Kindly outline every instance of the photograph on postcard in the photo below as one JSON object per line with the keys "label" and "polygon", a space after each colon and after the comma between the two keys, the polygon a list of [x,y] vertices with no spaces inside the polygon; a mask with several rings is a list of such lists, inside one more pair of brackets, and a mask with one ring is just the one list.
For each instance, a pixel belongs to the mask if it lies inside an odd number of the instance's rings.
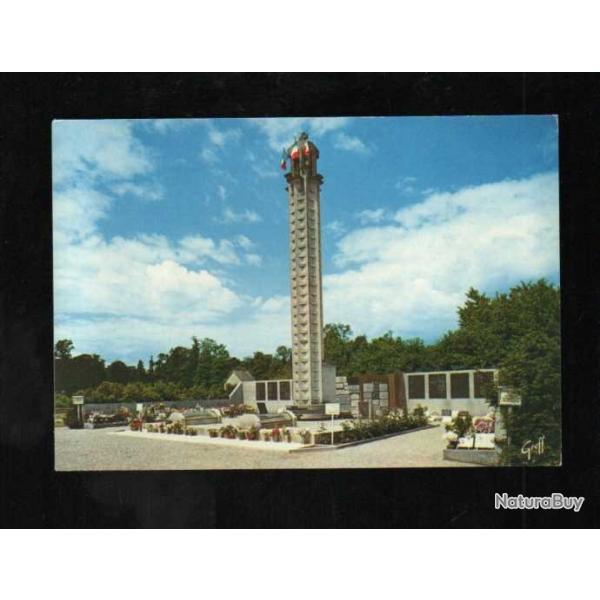
{"label": "photograph on postcard", "polygon": [[52,127],[54,329],[54,415],[55,469],[60,471],[557,466],[561,464],[561,381],[558,126],[557,115],[497,115],[492,116],[127,119],[55,120]]}

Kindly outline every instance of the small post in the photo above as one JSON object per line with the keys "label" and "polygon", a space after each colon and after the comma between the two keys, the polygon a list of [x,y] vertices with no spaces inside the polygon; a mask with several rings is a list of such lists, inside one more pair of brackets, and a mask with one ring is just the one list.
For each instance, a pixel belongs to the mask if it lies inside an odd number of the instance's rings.
{"label": "small post", "polygon": [[72,396],[72,402],[74,406],[75,404],[76,410],[76,415],[77,427],[80,428],[84,427],[84,419],[83,412],[84,396]]}
{"label": "small post", "polygon": [[340,414],[340,403],[325,403],[325,414],[331,415],[331,441],[332,447],[334,444],[334,416]]}
{"label": "small post", "polygon": [[331,444],[333,447],[334,443],[334,416],[332,413],[331,418]]}

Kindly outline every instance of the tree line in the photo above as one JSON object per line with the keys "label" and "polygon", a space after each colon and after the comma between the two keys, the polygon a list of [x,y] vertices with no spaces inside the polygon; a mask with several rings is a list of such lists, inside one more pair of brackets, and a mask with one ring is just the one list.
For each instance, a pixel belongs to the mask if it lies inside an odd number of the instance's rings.
{"label": "tree line", "polygon": [[119,359],[108,364],[99,354],[80,354],[73,357],[74,343],[68,339],[59,340],[55,346],[55,389],[63,402],[65,397],[76,394],[85,395],[88,402],[119,402],[180,400],[222,397],[226,396],[223,385],[232,369],[248,369],[257,379],[291,378],[291,350],[284,346],[278,347],[273,355],[259,352],[241,360],[230,355],[226,347],[212,339],[192,337],[191,347],[178,346],[165,353],[150,357],[147,365],[140,359],[135,366],[128,365]]}
{"label": "tree line", "polygon": [[[524,283],[491,297],[473,288],[467,292],[464,304],[458,308],[458,328],[446,333],[435,343],[427,344],[419,338],[404,339],[390,332],[370,340],[364,335],[355,335],[348,324],[327,324],[324,329],[324,359],[336,366],[338,374],[350,376],[360,373],[388,373],[396,370],[407,371],[488,368],[500,368],[500,384],[518,388],[524,399],[523,406],[506,415],[516,440],[544,434],[547,446],[557,459],[560,447],[560,290],[543,279],[536,282]],[[59,402],[67,402],[70,395],[81,392],[89,402],[150,401],[225,397],[224,382],[232,369],[246,369],[257,379],[292,378],[291,349],[280,345],[273,354],[259,352],[242,359],[230,355],[226,347],[212,339],[192,337],[191,347],[178,346],[149,359],[147,366],[140,360],[134,367],[119,360],[107,364],[98,354],[73,355],[74,346],[71,340],[58,340],[55,349],[55,387]],[[519,454],[520,446],[511,450],[513,463],[524,459]]]}

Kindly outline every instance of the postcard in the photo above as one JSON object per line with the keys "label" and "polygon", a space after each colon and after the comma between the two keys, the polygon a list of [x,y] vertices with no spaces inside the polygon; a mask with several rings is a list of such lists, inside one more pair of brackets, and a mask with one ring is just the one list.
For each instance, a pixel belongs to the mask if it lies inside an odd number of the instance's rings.
{"label": "postcard", "polygon": [[66,471],[557,466],[561,464],[561,379],[558,130],[557,115],[54,120],[52,130],[55,375],[55,470]]}

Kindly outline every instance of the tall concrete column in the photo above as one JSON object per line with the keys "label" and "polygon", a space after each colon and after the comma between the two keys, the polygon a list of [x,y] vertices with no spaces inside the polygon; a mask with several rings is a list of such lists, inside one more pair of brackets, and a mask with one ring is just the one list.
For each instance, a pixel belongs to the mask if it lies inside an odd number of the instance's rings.
{"label": "tall concrete column", "polygon": [[308,138],[307,134],[301,134],[289,151],[290,169],[286,174],[289,210],[291,311],[292,331],[293,395],[296,404],[301,405],[317,404],[323,402],[323,322],[320,223],[320,187],[324,179],[317,172],[318,149]]}

